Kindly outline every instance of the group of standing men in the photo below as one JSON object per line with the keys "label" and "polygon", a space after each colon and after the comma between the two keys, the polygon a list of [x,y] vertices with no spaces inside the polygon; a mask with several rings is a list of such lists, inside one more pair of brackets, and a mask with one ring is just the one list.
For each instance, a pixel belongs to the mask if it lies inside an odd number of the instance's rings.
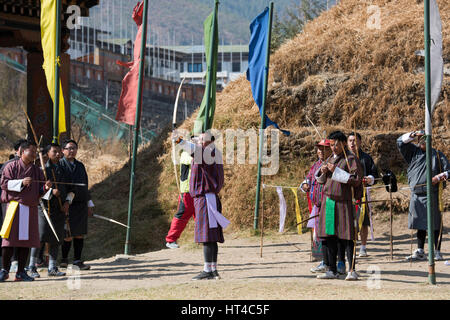
{"label": "group of standing men", "polygon": [[[59,267],[68,267],[68,257],[73,241],[74,251],[73,265],[82,270],[86,270],[90,267],[85,265],[81,259],[84,242],[84,237],[87,233],[87,217],[92,214],[93,203],[88,188],[88,177],[84,165],[75,158],[78,150],[78,144],[73,140],[67,140],[60,146],[54,143],[48,145],[37,161],[37,147],[35,143],[25,140],[19,140],[15,146],[15,157],[4,164],[3,163],[0,182],[1,188],[2,216],[3,220],[0,236],[3,238],[1,243],[2,263],[0,270],[0,283],[8,279],[12,260],[16,260],[18,263],[14,281],[31,281],[40,276],[36,267],[47,264],[43,257],[44,250],[48,251],[48,276],[66,276],[58,268],[58,252],[62,247],[62,258]],[[26,265],[29,257],[28,268]]]}
{"label": "group of standing men", "polygon": [[[355,261],[356,253],[355,248],[359,233],[361,240],[359,258],[368,256],[366,248],[369,230],[373,241],[372,211],[370,204],[370,187],[380,179],[378,171],[372,158],[366,153],[361,150],[361,136],[357,133],[353,132],[346,136],[342,131],[334,131],[326,138],[316,144],[318,160],[312,166],[306,178],[300,186],[302,191],[308,193],[308,200],[311,204],[310,221],[308,226],[313,228],[314,240],[321,244],[323,261],[316,267],[310,270],[314,273],[323,273],[316,277],[320,279],[335,279],[346,273],[345,256],[347,256],[348,268],[346,280],[358,280],[358,275],[355,270]],[[411,132],[403,135],[396,140],[398,149],[408,165],[407,173],[409,186],[411,193],[408,228],[417,230],[417,238],[418,248],[407,260],[425,260],[424,248],[427,226],[425,139],[422,132]],[[448,178],[450,168],[448,160],[442,152],[432,149],[432,167],[434,202],[433,207],[435,238],[435,260],[443,260],[440,250],[440,242],[442,235],[442,190],[444,183]],[[418,145],[411,143],[417,137]]]}

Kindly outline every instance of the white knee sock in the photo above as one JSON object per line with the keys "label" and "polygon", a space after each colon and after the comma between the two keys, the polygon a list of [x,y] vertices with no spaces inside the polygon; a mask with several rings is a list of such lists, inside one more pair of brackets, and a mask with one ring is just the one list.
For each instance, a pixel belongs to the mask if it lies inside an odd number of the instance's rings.
{"label": "white knee sock", "polygon": [[207,262],[205,262],[204,265],[204,270],[202,270],[206,272],[210,272],[212,271],[211,267],[211,263]]}

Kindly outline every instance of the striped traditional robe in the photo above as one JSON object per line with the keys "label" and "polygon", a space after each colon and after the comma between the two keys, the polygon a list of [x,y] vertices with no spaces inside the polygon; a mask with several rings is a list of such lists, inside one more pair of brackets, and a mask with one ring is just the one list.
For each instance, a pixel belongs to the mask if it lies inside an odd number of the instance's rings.
{"label": "striped traditional robe", "polygon": [[323,162],[319,159],[314,163],[306,177],[307,180],[310,181],[310,188],[309,197],[313,205],[315,205],[319,208],[321,206],[321,202],[323,185],[318,183],[315,178],[315,173],[321,166]]}
{"label": "striped traditional robe", "polygon": [[26,165],[21,158],[8,163],[3,170],[1,180],[1,187],[2,191],[1,200],[2,203],[8,203],[12,201],[16,201],[29,207],[28,232],[28,240],[19,240],[20,216],[18,208],[17,210],[10,230],[9,238],[2,240],[2,247],[40,247],[38,219],[38,210],[39,198],[44,192],[44,183],[34,183],[24,188],[19,192],[8,190],[8,181],[23,179],[30,176],[33,180],[45,180],[42,170],[33,164]]}
{"label": "striped traditional robe", "polygon": [[[194,238],[196,243],[211,242],[224,242],[222,227],[218,224],[217,228],[210,228],[208,216],[207,204],[205,195],[208,193],[212,193],[216,194],[216,206],[218,211],[221,212],[222,208],[218,194],[223,187],[224,177],[223,164],[219,161],[221,163],[216,163],[208,164],[202,156],[200,163],[197,163],[195,156],[191,166],[191,173],[189,191],[194,201],[195,215],[195,234]],[[219,159],[221,159],[220,151],[215,148],[213,144],[211,144],[201,150],[204,156],[206,148],[214,148],[211,153],[212,157],[215,157],[217,153]]]}
{"label": "striped traditional robe", "polygon": [[352,203],[352,186],[354,189],[354,196],[357,201],[362,198],[362,185],[363,169],[360,162],[353,153],[346,151],[350,169],[349,171],[344,154],[344,152],[336,157],[333,155],[328,158],[326,162],[336,164],[341,169],[356,175],[350,177],[347,183],[343,183],[332,180],[332,173],[328,171],[325,175],[319,171],[316,178],[319,183],[324,184],[322,204],[320,208],[318,236],[324,238],[331,236],[326,233],[326,199],[327,197],[335,201],[335,235],[340,239],[355,240],[355,228],[354,224],[355,212],[355,207]]}

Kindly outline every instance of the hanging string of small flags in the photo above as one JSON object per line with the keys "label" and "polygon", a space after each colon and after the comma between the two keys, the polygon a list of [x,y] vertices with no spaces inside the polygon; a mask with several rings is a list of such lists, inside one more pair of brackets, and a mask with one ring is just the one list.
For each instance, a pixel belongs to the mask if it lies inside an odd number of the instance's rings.
{"label": "hanging string of small flags", "polygon": [[280,204],[280,214],[279,231],[281,234],[284,230],[286,215],[287,206],[286,205],[286,201],[283,193],[283,189],[289,189],[293,192],[295,199],[295,206],[297,225],[297,230],[298,234],[303,234],[303,228],[302,217],[299,204],[297,191],[301,186],[288,186],[274,185],[262,184],[263,189],[266,188],[275,188],[279,198]]}

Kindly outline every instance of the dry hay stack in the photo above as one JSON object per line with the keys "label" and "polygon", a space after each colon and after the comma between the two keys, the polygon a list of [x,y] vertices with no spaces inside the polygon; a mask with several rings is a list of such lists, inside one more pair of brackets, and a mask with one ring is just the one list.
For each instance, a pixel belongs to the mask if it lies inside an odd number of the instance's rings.
{"label": "dry hay stack", "polygon": [[[359,129],[390,131],[399,129],[420,128],[424,127],[424,58],[416,55],[414,51],[424,49],[423,20],[423,1],[400,0],[392,1],[381,1],[342,0],[338,5],[306,25],[304,32],[281,47],[273,56],[272,65],[274,83],[272,87],[272,98],[269,110],[287,126],[301,126],[306,122],[305,113],[319,125],[338,125],[346,127],[353,127],[355,122]],[[449,100],[450,86],[449,70],[450,54],[450,24],[450,1],[438,1],[443,28],[443,53],[446,70],[441,97],[436,108],[433,124],[437,133],[450,125],[450,104]],[[380,29],[370,28],[366,25],[375,12],[368,9],[370,5],[378,5],[380,14]]]}

